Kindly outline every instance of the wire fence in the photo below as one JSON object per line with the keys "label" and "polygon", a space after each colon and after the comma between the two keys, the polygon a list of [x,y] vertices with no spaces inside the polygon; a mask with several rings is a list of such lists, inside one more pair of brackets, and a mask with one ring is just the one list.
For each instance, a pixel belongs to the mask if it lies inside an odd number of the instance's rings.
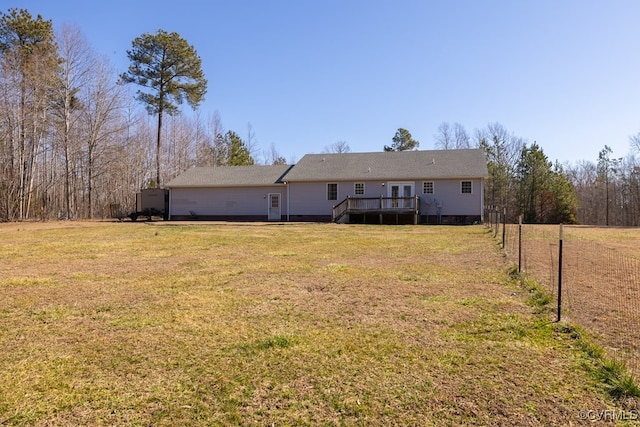
{"label": "wire fence", "polygon": [[[561,319],[579,325],[588,331],[607,352],[609,356],[625,363],[629,370],[636,378],[640,378],[640,247],[631,241],[620,242],[620,234],[611,233],[609,239],[607,229],[596,227],[525,224],[506,224],[504,213],[494,210],[485,217],[494,235],[501,243],[508,261],[519,266],[520,272],[535,279],[538,284],[549,292],[560,310],[555,313],[556,320]],[[627,229],[627,233],[640,238],[640,229]]]}

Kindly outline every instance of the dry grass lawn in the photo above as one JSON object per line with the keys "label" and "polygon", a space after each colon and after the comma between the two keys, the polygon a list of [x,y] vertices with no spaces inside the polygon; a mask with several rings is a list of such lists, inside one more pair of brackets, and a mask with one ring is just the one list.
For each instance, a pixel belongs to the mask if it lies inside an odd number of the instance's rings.
{"label": "dry grass lawn", "polygon": [[0,224],[0,425],[134,425],[139,426],[284,425],[595,425],[580,418],[580,411],[617,409],[585,367],[590,363],[572,339],[526,304],[527,294],[508,279],[504,258],[484,227],[367,226],[324,224],[150,224],[116,223]]}

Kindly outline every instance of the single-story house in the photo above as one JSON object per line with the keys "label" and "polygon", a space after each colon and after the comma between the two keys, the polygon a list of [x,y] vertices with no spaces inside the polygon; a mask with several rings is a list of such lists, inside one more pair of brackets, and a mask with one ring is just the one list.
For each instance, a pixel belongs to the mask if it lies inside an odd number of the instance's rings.
{"label": "single-story house", "polygon": [[201,167],[191,168],[165,185],[170,190],[169,219],[250,220],[398,223],[471,223],[482,220],[485,181],[488,176],[486,157],[482,149],[323,154],[307,154],[296,165],[261,166]]}

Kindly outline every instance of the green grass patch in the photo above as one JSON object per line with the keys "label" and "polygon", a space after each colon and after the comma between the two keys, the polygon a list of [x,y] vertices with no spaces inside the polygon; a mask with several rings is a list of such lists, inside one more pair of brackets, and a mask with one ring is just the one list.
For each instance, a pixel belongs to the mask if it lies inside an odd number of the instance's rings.
{"label": "green grass patch", "polygon": [[604,348],[593,341],[585,330],[571,325],[563,325],[558,327],[561,332],[568,335],[575,341],[577,348],[581,351],[584,362],[583,365],[587,371],[603,385],[609,395],[619,401],[623,401],[626,399],[640,398],[640,387],[634,377],[628,370],[625,364],[621,361],[607,354]]}
{"label": "green grass patch", "polygon": [[0,279],[0,286],[15,287],[33,287],[48,286],[53,284],[54,280],[49,277],[9,277],[7,278]]}
{"label": "green grass patch", "polygon": [[519,273],[516,266],[513,266],[508,269],[508,274],[512,281],[517,282],[521,288],[527,293],[527,301],[531,307],[535,308],[535,312],[539,314],[552,311],[550,305],[553,301],[553,296],[547,291],[539,286],[535,280],[523,274]]}
{"label": "green grass patch", "polygon": [[280,335],[274,335],[263,339],[258,340],[248,344],[244,344],[237,347],[241,353],[255,353],[275,349],[285,349],[293,346],[297,341],[295,337]]}

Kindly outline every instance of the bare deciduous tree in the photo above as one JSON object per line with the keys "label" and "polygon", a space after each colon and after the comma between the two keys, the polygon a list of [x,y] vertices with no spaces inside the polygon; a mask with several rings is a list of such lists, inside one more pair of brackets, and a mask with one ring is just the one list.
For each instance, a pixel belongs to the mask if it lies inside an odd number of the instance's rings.
{"label": "bare deciduous tree", "polygon": [[252,125],[249,121],[247,124],[247,138],[245,142],[244,141],[245,146],[249,152],[251,157],[254,159],[258,158],[259,151],[258,142]]}
{"label": "bare deciduous tree", "polygon": [[350,146],[347,142],[343,140],[340,140],[336,142],[329,145],[324,148],[323,153],[337,153],[335,154],[347,153],[351,152]]}
{"label": "bare deciduous tree", "polygon": [[629,139],[631,147],[632,150],[637,153],[640,153],[640,131],[639,133],[632,135]]}
{"label": "bare deciduous tree", "polygon": [[78,177],[78,172],[74,170],[80,163],[78,157],[81,151],[78,143],[81,137],[72,133],[78,132],[78,122],[81,116],[80,112],[84,106],[79,96],[80,90],[86,87],[94,72],[94,59],[88,44],[77,26],[64,25],[57,36],[59,55],[61,59],[60,76],[55,105],[53,113],[57,120],[55,124],[57,145],[62,153],[64,164],[64,209],[66,218],[76,217],[77,213],[72,200],[72,185],[75,185],[74,179]]}
{"label": "bare deciduous tree", "polygon": [[453,126],[453,132],[455,148],[458,149],[466,149],[471,148],[471,141],[469,136],[466,130],[462,124],[456,122]]}
{"label": "bare deciduous tree", "polygon": [[30,218],[39,161],[38,157],[42,155],[42,147],[48,132],[48,113],[51,103],[51,96],[57,84],[58,60],[56,52],[52,23],[39,16],[33,18],[27,10],[13,8],[6,14],[0,14],[0,55],[3,73],[7,73],[4,80],[5,99],[11,108],[5,112],[9,115],[9,126],[15,130],[2,142],[8,146],[9,156],[7,163],[4,167],[7,180],[7,219],[26,219]]}
{"label": "bare deciduous tree", "polygon": [[435,148],[447,150],[450,149],[464,149],[471,148],[471,140],[466,130],[462,124],[455,122],[452,127],[448,122],[444,122],[439,125],[435,138]]}
{"label": "bare deciduous tree", "polygon": [[[486,189],[486,200],[489,205],[508,207],[514,206],[515,191],[511,184],[514,180],[515,169],[523,147],[525,143],[524,139],[515,136],[511,134],[499,123],[490,123],[485,130],[477,132],[477,137],[481,137],[479,146],[484,149],[487,156],[489,173],[489,178]],[[515,212],[517,209],[510,209],[510,212]]]}
{"label": "bare deciduous tree", "polygon": [[446,150],[454,148],[454,144],[453,143],[454,139],[451,128],[450,124],[447,122],[443,122],[438,126],[438,130],[435,136],[435,148]]}
{"label": "bare deciduous tree", "polygon": [[264,164],[271,165],[283,165],[288,164],[286,160],[280,153],[273,142],[270,146],[269,150],[264,152]]}
{"label": "bare deciduous tree", "polygon": [[95,206],[94,199],[94,179],[101,174],[109,172],[106,171],[113,162],[119,160],[108,157],[106,153],[111,151],[111,147],[119,134],[125,132],[126,125],[123,120],[122,114],[126,110],[125,103],[125,89],[117,83],[117,73],[104,57],[97,56],[93,51],[88,51],[87,56],[92,72],[90,77],[80,92],[83,105],[82,114],[83,126],[85,130],[84,140],[85,144],[85,174],[83,182],[86,187],[86,210],[84,214],[93,219]]}
{"label": "bare deciduous tree", "polygon": [[194,123],[194,119],[183,116],[174,116],[169,118],[166,131],[167,141],[164,148],[163,161],[164,181],[168,181],[196,164],[197,123]]}

